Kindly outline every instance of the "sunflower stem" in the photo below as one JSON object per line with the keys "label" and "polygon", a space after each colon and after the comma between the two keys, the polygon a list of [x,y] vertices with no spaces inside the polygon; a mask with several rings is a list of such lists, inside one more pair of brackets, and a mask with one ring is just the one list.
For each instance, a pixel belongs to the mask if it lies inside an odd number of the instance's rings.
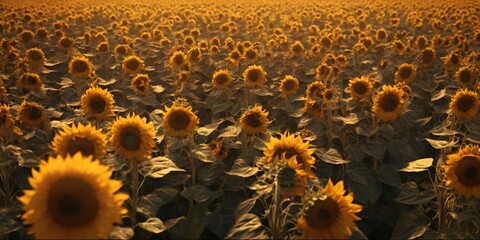
{"label": "sunflower stem", "polygon": [[278,182],[279,182],[278,178],[278,174],[275,178],[274,187],[273,205],[272,206],[273,210],[272,223],[271,232],[272,230],[272,238],[275,239],[282,239],[282,235],[281,232],[282,230],[280,225],[281,213],[281,195]]}
{"label": "sunflower stem", "polygon": [[136,225],[136,216],[138,197],[139,188],[138,177],[138,161],[134,160],[131,161],[132,167],[131,171],[132,181],[131,180],[132,188],[132,204],[131,219],[132,227],[133,229]]}
{"label": "sunflower stem", "polygon": [[331,116],[332,112],[331,110],[327,110],[327,130],[328,146],[331,147],[332,147],[333,142],[332,137],[332,118]]}

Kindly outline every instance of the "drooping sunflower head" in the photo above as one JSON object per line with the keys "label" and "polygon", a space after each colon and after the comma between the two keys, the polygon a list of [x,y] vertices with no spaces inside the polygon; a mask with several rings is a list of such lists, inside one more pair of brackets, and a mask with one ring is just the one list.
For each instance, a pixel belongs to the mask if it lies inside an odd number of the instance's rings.
{"label": "drooping sunflower head", "polygon": [[128,45],[124,44],[118,44],[115,48],[114,50],[115,58],[119,59],[119,58],[124,56],[131,51]]}
{"label": "drooping sunflower head", "polygon": [[355,226],[354,220],[355,221],[361,220],[355,214],[361,211],[363,207],[360,205],[352,203],[354,199],[352,192],[345,196],[345,191],[343,181],[339,181],[335,186],[329,178],[327,186],[318,192],[310,193],[304,198],[304,206],[298,217],[297,228],[302,234],[301,239],[344,239],[349,238],[352,234],[351,228]]}
{"label": "drooping sunflower head", "polygon": [[480,200],[480,150],[479,146],[465,146],[456,153],[448,155],[448,160],[441,166],[445,172],[444,179],[446,186],[453,188],[458,195],[461,195],[468,199],[472,196]]}
{"label": "drooping sunflower head", "polygon": [[215,139],[214,144],[215,146],[212,152],[216,159],[221,160],[225,160],[228,156],[228,151],[224,146],[224,142],[222,137]]}
{"label": "drooping sunflower head", "polygon": [[242,73],[244,80],[245,84],[249,87],[263,87],[267,80],[266,76],[267,74],[263,69],[263,67],[259,65],[251,65]]}
{"label": "drooping sunflower head", "polygon": [[290,49],[291,54],[295,56],[296,56],[300,55],[304,53],[305,49],[304,45],[299,41],[295,41],[295,42],[291,44]]}
{"label": "drooping sunflower head", "polygon": [[309,142],[304,142],[300,136],[296,136],[287,132],[286,132],[278,138],[271,136],[268,142],[265,143],[265,147],[263,151],[265,158],[264,158],[266,163],[270,163],[283,157],[288,159],[294,157],[298,164],[302,164],[305,170],[309,176],[315,176],[313,172],[312,173],[312,168],[315,162],[315,158],[311,156],[314,151],[310,146]]}
{"label": "drooping sunflower head", "polygon": [[15,122],[12,116],[10,111],[10,107],[8,105],[2,104],[4,105],[0,105],[0,136],[3,136],[7,134],[13,129],[15,128]]}
{"label": "drooping sunflower head", "polygon": [[186,64],[187,60],[187,56],[181,51],[175,51],[171,56],[169,59],[169,65],[175,68],[180,68],[184,66]]}
{"label": "drooping sunflower head", "polygon": [[147,96],[149,94],[150,86],[150,80],[148,75],[146,74],[138,74],[132,79],[131,84],[131,86],[134,91],[139,95],[143,96]]}
{"label": "drooping sunflower head", "polygon": [[297,163],[296,157],[292,157],[288,159],[284,158],[277,160],[278,164],[277,177],[280,190],[284,198],[295,196],[303,196],[305,192],[308,176],[304,169],[303,165]]}
{"label": "drooping sunflower head", "polygon": [[228,55],[228,60],[234,65],[238,64],[240,60],[242,55],[241,54],[238,50],[235,49],[235,50],[230,51]]}
{"label": "drooping sunflower head", "polygon": [[218,89],[223,89],[230,85],[232,83],[233,79],[229,72],[225,69],[220,69],[222,70],[218,70],[213,74],[212,81],[213,86]]}
{"label": "drooping sunflower head", "polygon": [[394,86],[390,86],[384,85],[381,90],[377,95],[374,100],[372,111],[378,119],[387,122],[392,122],[396,120],[402,113],[404,105],[404,101],[403,96],[404,94],[402,90]]}
{"label": "drooping sunflower head", "polygon": [[298,91],[299,87],[299,80],[291,75],[287,75],[281,80],[279,88],[282,97],[286,98],[289,95],[294,94]]}
{"label": "drooping sunflower head", "polygon": [[108,52],[110,48],[110,47],[109,43],[105,41],[106,42],[100,42],[97,46],[96,50],[98,54],[102,55]]}
{"label": "drooping sunflower head", "polygon": [[429,46],[428,45],[429,42],[426,36],[424,35],[420,36],[415,40],[415,47],[420,50],[422,50]]}
{"label": "drooping sunflower head", "polygon": [[476,92],[466,89],[462,89],[457,91],[455,95],[453,96],[449,106],[449,109],[455,117],[456,117],[460,120],[466,121],[474,119],[478,113],[478,109],[480,105],[480,101]]}
{"label": "drooping sunflower head", "polygon": [[45,109],[40,105],[34,102],[31,102],[24,100],[17,110],[17,118],[16,116],[17,121],[23,122],[24,123],[32,127],[35,127],[40,125],[47,121],[47,114]]}
{"label": "drooping sunflower head", "polygon": [[422,51],[421,60],[422,64],[426,66],[428,66],[432,65],[436,58],[436,52],[434,48],[428,47]]}
{"label": "drooping sunflower head", "polygon": [[401,54],[405,53],[406,49],[406,47],[404,43],[400,40],[396,40],[392,42],[393,48],[395,51],[401,55]]}
{"label": "drooping sunflower head", "polygon": [[330,74],[333,68],[326,63],[321,63],[320,65],[316,67],[316,80],[320,81],[321,80],[322,80]]}
{"label": "drooping sunflower head", "polygon": [[93,71],[93,66],[91,62],[84,56],[76,56],[71,59],[71,60],[69,64],[69,73],[72,74],[73,78],[76,79],[81,78],[83,79],[88,77]]}
{"label": "drooping sunflower head", "polygon": [[246,110],[242,115],[240,119],[240,125],[242,129],[243,130],[249,134],[254,134],[265,133],[268,129],[269,121],[268,116],[268,112],[262,109],[263,108],[259,105],[255,105],[254,107]]}
{"label": "drooping sunflower head", "polygon": [[32,175],[29,179],[32,190],[24,190],[24,195],[18,198],[22,204],[25,212],[22,218],[26,224],[32,224],[30,231],[37,239],[68,239],[72,238],[83,239],[92,239],[107,238],[113,227],[113,223],[122,223],[122,216],[128,212],[122,206],[124,201],[128,199],[128,194],[116,193],[122,186],[121,181],[110,179],[112,172],[108,167],[101,164],[98,160],[92,161],[92,157],[85,157],[78,153],[74,155],[51,157],[46,161],[41,161],[39,171],[32,169]]}
{"label": "drooping sunflower head", "polygon": [[108,90],[97,87],[88,88],[81,98],[81,106],[83,114],[87,117],[91,117],[101,119],[105,119],[113,115],[114,101],[113,96]]}
{"label": "drooping sunflower head", "polygon": [[350,95],[353,99],[361,101],[366,101],[369,97],[373,92],[373,86],[372,81],[370,78],[363,76],[355,78],[354,78],[349,81],[349,85]]}
{"label": "drooping sunflower head", "polygon": [[323,108],[322,103],[320,99],[306,99],[304,106],[304,112],[307,113],[316,118],[322,118],[323,116]]}
{"label": "drooping sunflower head", "polygon": [[383,28],[376,30],[376,41],[381,43],[385,43],[386,42],[388,38],[388,34],[386,30]]}
{"label": "drooping sunflower head", "polygon": [[190,48],[190,50],[188,52],[188,60],[192,63],[196,63],[200,61],[202,57],[202,54],[199,48],[195,46],[195,47]]}
{"label": "drooping sunflower head", "polygon": [[17,88],[26,89],[24,90],[33,91],[40,89],[42,85],[42,82],[39,75],[35,73],[24,73],[18,80],[17,78],[16,84]]}
{"label": "drooping sunflower head", "polygon": [[132,113],[125,118],[121,117],[117,118],[113,123],[111,127],[111,136],[110,141],[115,152],[131,161],[144,161],[150,155],[155,144],[154,138],[155,136],[155,128],[151,121],[148,124],[146,119]]}
{"label": "drooping sunflower head", "polygon": [[414,65],[405,63],[402,63],[398,68],[395,74],[395,80],[398,82],[402,82],[409,83],[415,79],[417,74],[417,69]]}
{"label": "drooping sunflower head", "polygon": [[447,67],[454,67],[459,66],[462,60],[460,54],[456,51],[452,51],[445,57],[444,61],[444,65]]}
{"label": "drooping sunflower head", "polygon": [[58,48],[65,51],[68,51],[74,48],[74,39],[67,36],[63,36],[59,39],[58,44]]}
{"label": "drooping sunflower head", "polygon": [[471,85],[476,81],[477,75],[475,70],[468,67],[461,67],[455,74],[455,79],[458,84],[462,87],[466,87],[469,85]]}
{"label": "drooping sunflower head", "polygon": [[326,89],[325,85],[320,81],[316,81],[311,83],[307,86],[306,95],[306,99],[308,100],[312,100],[323,97],[323,94]]}
{"label": "drooping sunflower head", "polygon": [[101,130],[89,124],[86,125],[80,124],[76,125],[68,126],[63,127],[61,131],[56,134],[52,143],[52,147],[54,152],[59,155],[65,157],[69,154],[72,156],[79,152],[84,156],[93,156],[93,159],[101,159],[104,157],[106,150],[106,137]]}
{"label": "drooping sunflower head", "polygon": [[122,67],[123,71],[127,74],[136,74],[140,72],[143,69],[144,65],[144,61],[142,60],[138,57],[134,55],[132,55],[127,57],[123,60]]}
{"label": "drooping sunflower head", "polygon": [[46,60],[44,52],[41,49],[37,48],[32,48],[26,51],[26,59],[28,63],[31,68],[43,68],[44,64]]}
{"label": "drooping sunflower head", "polygon": [[189,104],[176,102],[170,107],[165,106],[166,111],[163,117],[163,126],[165,130],[165,133],[171,136],[176,137],[186,137],[195,131],[195,129],[199,123],[199,120],[195,113],[192,112],[192,108]]}
{"label": "drooping sunflower head", "polygon": [[20,40],[21,40],[23,44],[27,44],[31,43],[34,39],[35,36],[33,32],[29,30],[23,30],[18,36]]}
{"label": "drooping sunflower head", "polygon": [[244,54],[245,58],[251,61],[255,61],[258,57],[259,56],[257,50],[256,51],[254,47],[249,47],[245,50]]}

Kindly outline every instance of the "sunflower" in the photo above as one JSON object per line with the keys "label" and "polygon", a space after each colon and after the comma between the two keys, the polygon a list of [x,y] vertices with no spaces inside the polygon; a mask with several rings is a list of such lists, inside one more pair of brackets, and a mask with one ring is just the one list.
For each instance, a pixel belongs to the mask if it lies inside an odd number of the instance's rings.
{"label": "sunflower", "polygon": [[281,80],[280,84],[279,89],[282,97],[287,98],[288,95],[294,94],[298,91],[299,87],[299,80],[291,75],[287,75]]}
{"label": "sunflower", "polygon": [[298,164],[303,164],[305,170],[308,176],[315,177],[314,173],[312,172],[312,168],[315,162],[315,158],[311,156],[314,151],[310,146],[309,142],[304,142],[300,136],[296,136],[287,132],[283,133],[279,139],[272,136],[270,137],[269,142],[265,143],[265,147],[263,151],[265,157],[265,161],[267,164],[284,157],[288,159],[294,157]]}
{"label": "sunflower", "polygon": [[424,49],[421,54],[421,61],[423,65],[428,66],[432,65],[436,58],[436,52],[434,48],[428,47]]}
{"label": "sunflower", "polygon": [[262,66],[256,65],[251,65],[243,72],[243,76],[245,83],[248,87],[263,87],[264,85],[267,81],[266,75],[267,73],[263,70]]}
{"label": "sunflower", "polygon": [[259,56],[257,51],[256,51],[254,47],[249,47],[245,50],[244,54],[245,58],[252,62],[256,61],[258,59],[258,55]]}
{"label": "sunflower", "polygon": [[388,122],[392,122],[396,120],[401,114],[404,106],[404,101],[403,96],[404,94],[402,90],[396,87],[392,86],[383,85],[381,90],[377,95],[374,100],[372,110],[376,117],[383,121]]}
{"label": "sunflower", "polygon": [[473,69],[468,68],[470,67],[461,67],[455,74],[455,79],[458,84],[462,87],[466,87],[469,85],[473,84],[476,80],[476,71]]}
{"label": "sunflower", "polygon": [[388,39],[388,35],[387,31],[383,28],[382,28],[376,31],[376,41],[381,43],[385,43],[387,40]]}
{"label": "sunflower", "polygon": [[131,86],[134,91],[139,95],[146,96],[149,94],[150,86],[150,80],[148,75],[146,74],[137,74],[132,80],[131,82]]}
{"label": "sunflower", "polygon": [[71,60],[69,64],[69,73],[72,74],[73,78],[76,79],[80,78],[83,79],[88,77],[93,71],[93,66],[91,62],[84,56],[76,56],[71,59]]}
{"label": "sunflower", "polygon": [[71,127],[67,126],[63,127],[61,131],[56,134],[52,143],[52,148],[55,153],[65,157],[67,156],[67,154],[73,155],[78,152],[81,152],[83,156],[93,156],[93,159],[102,159],[105,154],[106,150],[106,136],[102,133],[101,129],[97,129],[89,124],[88,125],[78,124],[78,126],[74,125]]}
{"label": "sunflower", "polygon": [[362,101],[367,100],[369,96],[373,93],[373,85],[371,80],[367,77],[362,76],[360,77],[354,78],[349,81],[349,86],[350,94],[353,99]]}
{"label": "sunflower", "polygon": [[175,51],[171,56],[169,59],[169,65],[175,68],[179,68],[183,67],[186,63],[188,58],[187,57],[182,51]]}
{"label": "sunflower", "polygon": [[447,67],[455,67],[459,66],[462,61],[461,57],[459,53],[455,51],[453,51],[445,57],[444,61],[444,65]]}
{"label": "sunflower", "polygon": [[110,179],[112,172],[108,167],[103,165],[97,160],[92,161],[92,157],[84,157],[79,153],[72,156],[62,157],[63,156],[49,157],[48,161],[41,161],[39,171],[32,169],[32,175],[29,179],[32,190],[24,190],[24,195],[18,198],[22,204],[25,212],[22,218],[26,224],[32,224],[30,231],[37,239],[68,239],[72,238],[85,239],[94,239],[107,238],[113,228],[113,223],[122,223],[122,216],[128,212],[121,206],[128,198],[128,194],[116,193],[122,186],[121,181]]}
{"label": "sunflower", "polygon": [[113,96],[108,90],[97,87],[88,88],[81,98],[81,106],[83,114],[87,117],[92,117],[100,119],[105,119],[113,115],[114,101]]}
{"label": "sunflower", "polygon": [[466,89],[462,89],[457,91],[455,95],[453,96],[449,106],[450,111],[452,112],[454,116],[461,120],[467,121],[475,118],[478,112],[479,104],[480,106],[480,101],[476,92]]}
{"label": "sunflower", "polygon": [[295,41],[295,42],[291,44],[290,49],[291,54],[295,56],[298,56],[304,53],[305,49],[303,44],[299,41]]}
{"label": "sunflower", "polygon": [[406,51],[406,47],[404,43],[400,40],[396,40],[392,42],[393,47],[395,51],[401,55],[405,53]]}
{"label": "sunflower", "polygon": [[398,68],[395,74],[395,80],[398,82],[404,82],[408,84],[409,83],[415,79],[417,75],[417,69],[414,65],[405,63],[402,63]]}
{"label": "sunflower", "polygon": [[103,54],[107,53],[110,48],[110,46],[108,42],[100,42],[97,46],[96,50],[98,54],[103,55]]}
{"label": "sunflower", "polygon": [[447,161],[442,165],[442,169],[445,171],[444,178],[446,186],[453,188],[458,195],[461,195],[468,199],[473,195],[475,198],[480,199],[480,147],[475,145],[476,146],[466,146],[460,149],[457,153],[448,155]]}
{"label": "sunflower", "polygon": [[[10,112],[10,108],[8,105],[2,104],[4,105],[0,105],[0,136],[4,136],[10,133],[13,129],[15,133],[20,133],[21,131],[15,126],[15,122]],[[17,134],[20,135],[22,134]]]}
{"label": "sunflower", "polygon": [[298,217],[297,228],[302,234],[301,239],[348,239],[352,234],[351,228],[355,226],[354,221],[360,220],[360,218],[354,214],[362,211],[363,206],[352,203],[354,199],[352,192],[345,196],[345,191],[343,181],[339,181],[335,186],[329,178],[326,187],[319,191],[311,194],[312,196],[306,197],[304,200],[304,206]]}
{"label": "sunflower", "polygon": [[233,80],[232,77],[228,71],[229,70],[222,69],[221,70],[217,70],[213,75],[212,79],[212,83],[216,89],[223,89],[230,85],[231,84]]}
{"label": "sunflower", "polygon": [[63,36],[59,39],[58,43],[58,47],[62,50],[68,51],[74,48],[74,39],[67,36]]}
{"label": "sunflower", "polygon": [[121,57],[125,56],[130,50],[129,46],[125,44],[119,44],[115,47],[114,52],[115,58],[118,59]]}
{"label": "sunflower", "polygon": [[17,110],[17,118],[16,116],[17,121],[23,122],[24,123],[32,127],[38,126],[39,125],[43,123],[47,120],[47,114],[44,108],[40,105],[34,102],[31,102],[24,100]]}
{"label": "sunflower", "polygon": [[199,48],[197,47],[192,47],[188,52],[188,60],[192,63],[196,63],[200,61],[202,57],[202,54]]}
{"label": "sunflower", "polygon": [[155,130],[154,126],[151,122],[147,123],[146,119],[132,113],[125,118],[121,117],[117,118],[111,127],[111,137],[110,141],[112,144],[114,150],[120,155],[126,158],[130,161],[144,161],[150,155],[155,144],[154,138],[155,136]]}
{"label": "sunflower", "polygon": [[37,48],[32,48],[26,51],[26,59],[29,65],[30,69],[42,69],[44,66],[46,60],[44,52],[41,49]]}
{"label": "sunflower", "polygon": [[34,91],[40,89],[42,85],[42,82],[39,75],[35,73],[24,73],[18,80],[17,78],[16,85],[17,87],[23,89],[30,91]]}
{"label": "sunflower", "polygon": [[241,53],[237,50],[232,50],[228,55],[228,59],[232,64],[233,65],[237,65],[239,62],[241,57]]}
{"label": "sunflower", "polygon": [[268,116],[268,112],[262,109],[262,107],[258,105],[255,105],[254,107],[246,110],[242,115],[240,119],[240,125],[242,129],[243,130],[249,134],[253,134],[264,133],[268,130],[269,120],[267,116]]}
{"label": "sunflower", "polygon": [[123,71],[128,74],[136,74],[140,72],[143,69],[144,65],[144,61],[139,58],[139,57],[133,55],[127,57],[123,60],[122,67]]}
{"label": "sunflower", "polygon": [[311,83],[307,86],[306,95],[306,99],[309,100],[313,100],[317,98],[322,98],[323,96],[323,94],[326,89],[325,85],[320,81],[316,81]]}
{"label": "sunflower", "polygon": [[212,151],[212,152],[216,159],[221,160],[225,160],[228,156],[228,151],[223,145],[223,138],[220,137],[220,138],[215,139],[214,145],[215,143],[215,147]]}
{"label": "sunflower", "polygon": [[331,73],[332,69],[333,68],[326,63],[324,62],[317,66],[315,70],[316,72],[316,80],[320,81],[321,80],[325,78]]}
{"label": "sunflower", "polygon": [[308,177],[306,173],[302,164],[298,164],[295,157],[292,157],[288,159],[284,158],[278,161],[282,162],[281,166],[277,174],[277,178],[278,184],[282,193],[283,197],[286,198],[294,196],[303,196],[305,192]]}
{"label": "sunflower", "polygon": [[195,113],[192,112],[192,106],[175,102],[170,108],[165,106],[166,111],[163,117],[163,126],[167,134],[174,137],[185,137],[192,133],[195,129],[199,123],[199,120]]}
{"label": "sunflower", "polygon": [[35,33],[36,37],[40,40],[46,40],[48,36],[48,32],[45,27],[41,27],[39,28],[35,31]]}

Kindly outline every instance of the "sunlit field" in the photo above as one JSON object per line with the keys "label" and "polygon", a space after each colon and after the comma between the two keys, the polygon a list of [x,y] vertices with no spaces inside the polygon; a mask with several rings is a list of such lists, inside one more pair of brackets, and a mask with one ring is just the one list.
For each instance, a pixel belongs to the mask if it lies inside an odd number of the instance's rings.
{"label": "sunlit field", "polygon": [[427,0],[351,1],[344,0],[241,1],[79,0],[3,0],[0,6],[0,239],[365,239],[480,239],[480,233],[480,80],[480,1]]}

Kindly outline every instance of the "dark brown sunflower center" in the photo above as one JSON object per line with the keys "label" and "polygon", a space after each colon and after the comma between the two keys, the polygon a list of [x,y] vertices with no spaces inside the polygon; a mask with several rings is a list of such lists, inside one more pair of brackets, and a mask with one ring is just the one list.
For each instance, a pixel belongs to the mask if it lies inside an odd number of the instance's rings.
{"label": "dark brown sunflower center", "polygon": [[36,120],[41,118],[43,113],[42,109],[36,106],[30,106],[26,109],[28,109],[28,118],[32,120]]}
{"label": "dark brown sunflower center", "polygon": [[233,53],[232,51],[231,57],[232,59],[237,60],[240,58],[240,53],[238,51],[234,51]]}
{"label": "dark brown sunflower center", "polygon": [[26,75],[25,82],[28,85],[34,85],[38,82],[38,78],[36,76],[28,75],[27,77]]}
{"label": "dark brown sunflower center", "polygon": [[121,46],[116,48],[116,53],[122,55],[126,54],[127,50],[125,46]]}
{"label": "dark brown sunflower center", "polygon": [[188,45],[192,45],[194,42],[193,38],[189,38],[191,37],[185,39],[185,43]]}
{"label": "dark brown sunflower center", "polygon": [[193,50],[190,54],[190,59],[195,60],[197,60],[198,59],[200,55],[200,51],[197,49]]}
{"label": "dark brown sunflower center", "polygon": [[246,116],[246,123],[251,127],[256,128],[262,125],[261,116],[259,113],[255,112],[251,113]]}
{"label": "dark brown sunflower center", "polygon": [[34,61],[38,61],[42,60],[42,54],[38,51],[30,51],[29,53],[30,59]]}
{"label": "dark brown sunflower center", "polygon": [[174,56],[173,61],[176,65],[182,65],[184,61],[183,55],[179,54],[178,54]]}
{"label": "dark brown sunflower center", "polygon": [[129,59],[131,60],[127,61],[126,66],[129,70],[133,70],[131,71],[137,70],[140,65],[140,64],[137,59]]}
{"label": "dark brown sunflower center", "polygon": [[458,64],[460,60],[458,56],[456,54],[452,54],[454,55],[451,55],[450,59],[450,63],[454,65]]}
{"label": "dark brown sunflower center", "polygon": [[304,164],[304,159],[303,161],[302,157],[295,149],[291,148],[286,149],[280,148],[282,149],[278,149],[273,155],[273,158],[281,158],[283,155],[284,153],[284,157],[287,159],[294,157],[295,157],[298,164]]}
{"label": "dark brown sunflower center", "polygon": [[368,89],[367,85],[365,83],[361,82],[358,82],[354,84],[353,87],[354,92],[360,95],[362,95],[366,93]]}
{"label": "dark brown sunflower center", "polygon": [[400,102],[399,98],[396,95],[392,94],[387,94],[381,99],[379,104],[381,109],[385,112],[392,112],[396,109]]}
{"label": "dark brown sunflower center", "polygon": [[434,56],[432,51],[424,51],[423,54],[423,61],[425,64],[429,63],[433,60],[433,56]]}
{"label": "dark brown sunflower center", "polygon": [[302,52],[303,51],[303,47],[299,44],[295,44],[294,46],[293,44],[292,51],[296,54],[298,54]]}
{"label": "dark brown sunflower center", "polygon": [[95,190],[87,183],[81,180],[70,178],[65,179],[60,179],[57,183],[53,185],[48,195],[47,206],[47,211],[54,220],[61,225],[69,227],[73,227],[85,225],[93,221],[96,217],[99,209],[99,205]]}
{"label": "dark brown sunflower center", "polygon": [[105,52],[109,51],[108,50],[108,45],[106,44],[101,44],[99,47],[99,51],[104,53]]}
{"label": "dark brown sunflower center", "polygon": [[292,168],[287,166],[287,167],[281,169],[278,174],[278,181],[281,188],[285,188],[286,189],[290,188],[294,186],[296,181],[296,173],[295,169]]}
{"label": "dark brown sunflower center", "polygon": [[324,96],[325,100],[331,100],[333,97],[333,92],[331,90],[327,90],[326,92],[325,90]]}
{"label": "dark brown sunflower center", "polygon": [[91,100],[89,106],[91,110],[94,114],[96,114],[104,112],[106,105],[106,103],[104,99],[100,97],[96,97]]}
{"label": "dark brown sunflower center", "polygon": [[78,60],[73,62],[73,69],[75,72],[82,73],[87,71],[88,67],[88,63],[86,61],[82,60]]}
{"label": "dark brown sunflower center", "polygon": [[246,57],[249,59],[255,59],[257,56],[256,52],[250,49],[250,51],[249,49],[246,53]]}
{"label": "dark brown sunflower center", "polygon": [[474,99],[470,96],[463,96],[459,98],[457,102],[457,108],[462,112],[466,112],[470,110],[473,107],[474,103]]}
{"label": "dark brown sunflower center", "polygon": [[377,34],[377,36],[379,40],[383,40],[386,39],[386,32],[384,31],[379,31]]}
{"label": "dark brown sunflower center", "polygon": [[426,44],[426,42],[425,38],[419,38],[417,41],[417,43],[418,47],[422,49],[425,48]]}
{"label": "dark brown sunflower center", "polygon": [[463,185],[469,187],[475,186],[480,184],[480,160],[475,156],[465,156],[460,160],[458,165],[455,169],[455,173],[457,177],[459,182]]}
{"label": "dark brown sunflower center", "polygon": [[294,89],[296,85],[296,82],[293,80],[288,80],[284,82],[282,86],[284,87],[282,88],[286,91],[289,91]]}
{"label": "dark brown sunflower center", "polygon": [[0,126],[1,126],[6,123],[7,117],[5,113],[1,112],[0,113]]}
{"label": "dark brown sunflower center", "polygon": [[68,153],[73,156],[75,153],[80,152],[85,156],[91,156],[95,154],[95,144],[90,140],[86,138],[82,137],[80,138],[73,138],[68,144],[67,149],[67,153]]}
{"label": "dark brown sunflower center", "polygon": [[228,82],[229,78],[227,74],[220,74],[216,76],[215,81],[217,84],[222,85]]}
{"label": "dark brown sunflower center", "polygon": [[462,71],[460,73],[460,80],[465,83],[468,83],[470,80],[472,75],[471,75],[470,71],[466,70]]}
{"label": "dark brown sunflower center", "polygon": [[22,35],[21,37],[23,42],[28,42],[32,40],[33,39],[33,35],[31,33],[27,32],[23,34]]}
{"label": "dark brown sunflower center", "polygon": [[410,67],[403,67],[399,70],[399,74],[402,79],[406,79],[410,77],[412,75],[413,71],[414,70]]}
{"label": "dark brown sunflower center", "polygon": [[249,80],[250,81],[255,82],[259,80],[260,76],[260,71],[257,69],[253,69],[249,71],[248,70],[247,77]]}
{"label": "dark brown sunflower center", "polygon": [[320,229],[327,228],[335,223],[339,217],[340,213],[340,210],[337,202],[328,197],[324,200],[317,200],[314,205],[309,208],[307,212],[306,220],[308,225],[316,229]]}
{"label": "dark brown sunflower center", "polygon": [[60,45],[65,48],[68,48],[74,43],[70,40],[72,39],[66,38],[64,40],[63,38],[60,42]]}
{"label": "dark brown sunflower center", "polygon": [[128,126],[123,129],[120,134],[120,143],[122,147],[126,149],[131,151],[138,150],[141,144],[141,133],[138,128],[130,126]]}
{"label": "dark brown sunflower center", "polygon": [[185,130],[187,129],[190,123],[190,119],[189,115],[185,112],[181,110],[179,110],[171,113],[169,124],[173,129],[178,131]]}

